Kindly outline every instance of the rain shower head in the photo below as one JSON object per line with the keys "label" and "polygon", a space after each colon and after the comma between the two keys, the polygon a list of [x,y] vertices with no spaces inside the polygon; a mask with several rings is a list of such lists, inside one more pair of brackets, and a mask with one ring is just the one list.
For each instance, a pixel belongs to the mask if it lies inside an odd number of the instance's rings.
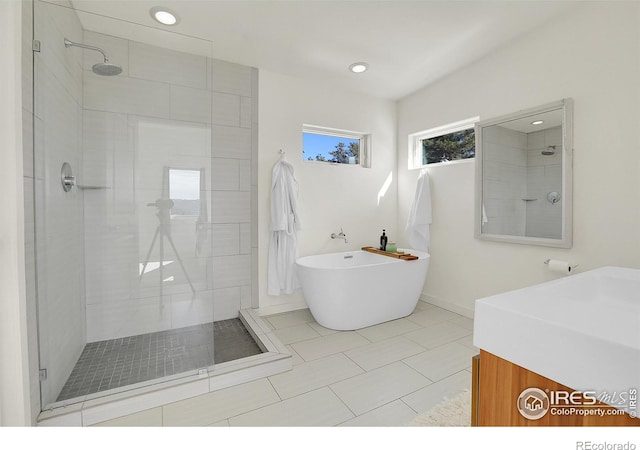
{"label": "rain shower head", "polygon": [[105,62],[97,63],[92,66],[92,71],[98,75],[107,76],[112,76],[119,75],[122,71],[122,67],[118,65],[109,62],[106,59]]}
{"label": "rain shower head", "polygon": [[546,156],[550,156],[555,154],[556,149],[556,145],[550,145],[544,150],[542,150],[541,154]]}
{"label": "rain shower head", "polygon": [[122,67],[118,65],[109,62],[108,58],[105,52],[100,48],[83,44],[73,42],[66,38],[65,37],[64,42],[65,47],[68,48],[73,46],[99,52],[103,55],[105,61],[101,63],[97,63],[92,66],[92,71],[98,75],[105,76],[110,76],[119,75],[122,71]]}

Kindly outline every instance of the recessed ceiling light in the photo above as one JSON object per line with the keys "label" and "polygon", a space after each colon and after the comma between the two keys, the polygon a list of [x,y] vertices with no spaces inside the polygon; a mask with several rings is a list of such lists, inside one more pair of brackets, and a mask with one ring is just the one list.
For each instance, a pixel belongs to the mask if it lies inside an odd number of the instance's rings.
{"label": "recessed ceiling light", "polygon": [[363,62],[356,62],[358,63],[354,63],[349,66],[349,70],[354,73],[361,73],[365,72],[368,68],[368,64]]}
{"label": "recessed ceiling light", "polygon": [[151,17],[160,23],[164,25],[174,25],[178,23],[178,15],[164,7],[154,7],[150,9]]}
{"label": "recessed ceiling light", "polygon": [[537,120],[530,123],[533,125],[539,125],[545,122],[541,120]]}

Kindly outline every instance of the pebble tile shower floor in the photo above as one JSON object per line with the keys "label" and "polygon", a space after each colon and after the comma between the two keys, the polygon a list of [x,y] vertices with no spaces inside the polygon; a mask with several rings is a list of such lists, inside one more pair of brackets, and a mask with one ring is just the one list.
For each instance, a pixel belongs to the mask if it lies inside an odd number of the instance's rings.
{"label": "pebble tile shower floor", "polygon": [[57,399],[59,401],[179,373],[262,353],[262,352],[240,320],[236,318],[183,328],[91,343],[86,345],[70,376]]}

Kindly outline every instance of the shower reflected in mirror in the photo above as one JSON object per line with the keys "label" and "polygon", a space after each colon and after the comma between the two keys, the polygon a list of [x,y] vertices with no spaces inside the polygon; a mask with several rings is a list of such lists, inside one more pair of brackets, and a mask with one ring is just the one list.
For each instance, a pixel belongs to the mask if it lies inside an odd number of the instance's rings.
{"label": "shower reflected in mirror", "polygon": [[572,146],[572,99],[565,99],[557,102],[478,122],[475,129],[476,145],[476,204],[475,235],[478,239],[570,248],[572,244],[571,208]]}

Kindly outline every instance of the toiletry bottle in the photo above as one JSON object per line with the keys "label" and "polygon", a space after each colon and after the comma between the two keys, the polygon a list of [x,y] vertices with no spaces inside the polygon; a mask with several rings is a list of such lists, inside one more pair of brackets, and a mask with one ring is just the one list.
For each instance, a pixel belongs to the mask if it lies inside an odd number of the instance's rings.
{"label": "toiletry bottle", "polygon": [[385,229],[384,228],[381,236],[380,239],[380,250],[385,251],[386,251],[386,248],[388,239],[385,233]]}

